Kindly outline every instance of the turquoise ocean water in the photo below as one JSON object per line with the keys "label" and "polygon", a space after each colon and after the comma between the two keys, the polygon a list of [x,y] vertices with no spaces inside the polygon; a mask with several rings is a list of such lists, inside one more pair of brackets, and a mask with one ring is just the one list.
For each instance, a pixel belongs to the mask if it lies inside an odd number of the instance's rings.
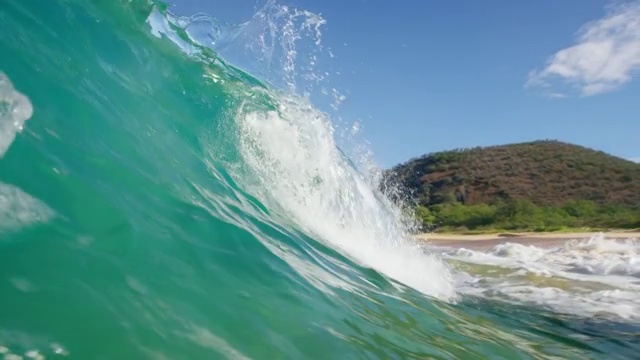
{"label": "turquoise ocean water", "polygon": [[[0,2],[0,355],[6,359],[32,358],[121,359],[532,359],[639,358],[640,327],[633,297],[622,317],[600,312],[573,313],[540,304],[463,291],[460,271],[483,272],[482,264],[471,270],[411,242],[401,210],[378,192],[375,174],[363,170],[362,162],[347,158],[336,144],[337,132],[331,117],[306,101],[300,79],[319,82],[323,76],[296,70],[291,44],[270,32],[272,45],[260,49],[280,53],[282,72],[248,74],[223,59],[234,59],[256,30],[315,32],[321,20],[308,13],[275,6],[242,26],[221,25],[206,17],[187,20],[170,15],[164,5],[146,1],[4,0]],[[197,34],[213,35],[214,46],[204,48]]]}

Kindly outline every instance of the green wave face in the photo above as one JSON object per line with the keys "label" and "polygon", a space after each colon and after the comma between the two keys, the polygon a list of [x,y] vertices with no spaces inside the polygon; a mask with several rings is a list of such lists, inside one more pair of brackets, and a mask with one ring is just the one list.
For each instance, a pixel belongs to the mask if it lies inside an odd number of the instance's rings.
{"label": "green wave face", "polygon": [[[384,198],[370,174],[361,173],[337,147],[330,115],[316,109],[302,94],[309,90],[298,82],[303,75],[287,67],[291,58],[283,57],[282,73],[250,75],[222,60],[220,52],[234,58],[242,46],[274,13],[269,8],[245,25],[224,25],[208,17],[185,19],[168,14],[165,6],[144,1],[35,1],[5,0],[0,3],[0,271],[0,351],[6,358],[151,359],[292,359],[429,358],[454,359],[491,358],[574,358],[638,352],[638,345],[620,335],[615,340],[601,335],[608,330],[632,325],[607,322],[602,326],[574,322],[535,306],[509,305],[460,296],[455,289],[455,276],[447,264],[411,243],[402,209]],[[214,34],[215,46],[206,47],[193,34]],[[313,14],[296,11],[289,19]],[[318,28],[310,26],[302,30],[313,33]]]}

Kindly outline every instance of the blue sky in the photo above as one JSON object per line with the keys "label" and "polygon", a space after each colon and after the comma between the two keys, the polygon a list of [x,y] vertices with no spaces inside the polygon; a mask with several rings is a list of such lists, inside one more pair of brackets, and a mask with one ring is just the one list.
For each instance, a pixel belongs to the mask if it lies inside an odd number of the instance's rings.
{"label": "blue sky", "polygon": [[[492,0],[481,1],[361,0],[283,0],[278,2],[321,14],[325,21],[322,42],[337,56],[331,60],[330,68],[341,73],[330,83],[347,96],[338,113],[348,121],[362,119],[362,137],[368,140],[379,164],[388,167],[425,153],[456,148],[490,145],[544,139],[556,139],[590,147],[629,159],[640,159],[640,1],[546,0],[515,2]],[[174,11],[180,14],[205,12],[225,21],[235,23],[247,20],[255,13],[256,0],[174,0]]]}

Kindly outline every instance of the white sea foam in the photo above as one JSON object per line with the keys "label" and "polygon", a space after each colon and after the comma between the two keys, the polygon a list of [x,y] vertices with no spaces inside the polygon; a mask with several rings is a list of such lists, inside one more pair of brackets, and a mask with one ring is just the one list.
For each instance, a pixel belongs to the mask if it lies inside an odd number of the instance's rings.
{"label": "white sea foam", "polygon": [[335,143],[331,124],[327,116],[301,101],[283,96],[278,111],[252,111],[248,109],[241,109],[236,120],[240,127],[240,147],[244,162],[248,165],[254,176],[240,179],[249,188],[268,204],[280,209],[311,235],[318,237],[363,264],[379,271],[426,294],[449,300],[455,296],[450,274],[446,266],[435,257],[421,253],[412,246],[401,218],[401,211],[386,203],[383,198],[349,162],[338,149]]}
{"label": "white sea foam", "polygon": [[25,123],[33,115],[33,108],[29,99],[23,94],[14,89],[13,85],[8,77],[4,73],[0,72],[0,158],[2,158],[14,140],[17,133],[22,131]]}
{"label": "white sea foam", "polygon": [[459,266],[465,271],[458,273],[458,289],[464,293],[522,303],[534,303],[557,311],[582,316],[605,315],[628,319],[640,319],[640,241],[636,239],[615,240],[606,238],[601,233],[588,240],[573,240],[559,246],[546,248],[512,243],[501,244],[485,252],[465,249],[443,251],[444,256],[453,261],[484,266]]}
{"label": "white sea foam", "polygon": [[[254,70],[264,80],[286,92],[244,88],[239,96],[250,102],[253,94],[262,93],[258,98],[269,98],[277,110],[265,109],[264,104],[245,104],[238,109],[233,125],[225,128],[237,130],[237,141],[243,164],[226,164],[233,173],[238,166],[243,170],[234,172],[235,181],[255,195],[275,213],[280,211],[282,224],[291,223],[364,265],[376,269],[394,279],[427,294],[444,299],[452,299],[456,296],[448,267],[441,261],[416,249],[409,240],[401,211],[382,196],[373,181],[356,170],[354,165],[368,162],[349,161],[337,147],[331,119],[306,101],[315,87],[327,79],[328,73],[316,69],[322,51],[321,28],[326,22],[318,15],[270,1],[247,22],[234,27],[222,24],[211,17],[199,15],[189,18],[153,11],[147,20],[153,35],[171,40],[188,55],[197,54],[196,48],[177,35],[173,28],[184,28],[193,43],[213,48],[228,61],[239,62],[244,69]],[[250,231],[270,249],[313,284],[347,287],[342,279],[329,280],[320,268],[297,260],[286,251],[282,251],[265,236],[227,211],[233,201],[207,196],[207,190],[194,186],[209,202],[198,204],[226,221],[237,224]],[[330,106],[336,110],[345,97],[340,91],[332,88]],[[244,62],[257,57],[258,63]],[[216,177],[216,168],[210,167],[212,174]],[[251,208],[238,204],[248,212]],[[231,88],[227,83],[226,90],[232,92]]]}
{"label": "white sea foam", "polygon": [[[49,220],[53,212],[43,203],[27,194],[17,187],[0,182],[0,232],[7,230],[12,230],[34,222]],[[33,115],[33,107],[28,97],[14,89],[12,82],[4,73],[0,72],[0,158],[2,158],[15,139],[17,133],[22,132],[25,122]]]}
{"label": "white sea foam", "polygon": [[[257,69],[269,82],[278,85],[277,77],[284,79],[284,93],[269,90],[265,95],[277,106],[277,110],[267,110],[259,105],[245,103],[238,111],[235,119],[241,155],[249,173],[236,174],[237,181],[249,189],[271,208],[283,212],[282,221],[293,221],[310,235],[320,239],[358,262],[426,294],[444,299],[456,298],[451,275],[447,267],[441,260],[417,250],[410,240],[402,211],[386,199],[377,189],[379,172],[372,167],[370,153],[365,146],[351,144],[358,159],[348,159],[336,145],[335,125],[327,114],[318,110],[306,100],[314,87],[326,81],[329,73],[317,70],[318,55],[323,51],[321,28],[326,23],[319,15],[278,4],[271,1],[236,33],[235,46],[244,45],[261,59]],[[340,91],[325,83],[326,88],[332,88],[330,108],[337,109],[345,97]]]}
{"label": "white sea foam", "polygon": [[14,230],[36,222],[47,222],[53,215],[53,211],[40,201],[34,198],[15,186],[4,184],[0,182],[0,232],[8,230]]}

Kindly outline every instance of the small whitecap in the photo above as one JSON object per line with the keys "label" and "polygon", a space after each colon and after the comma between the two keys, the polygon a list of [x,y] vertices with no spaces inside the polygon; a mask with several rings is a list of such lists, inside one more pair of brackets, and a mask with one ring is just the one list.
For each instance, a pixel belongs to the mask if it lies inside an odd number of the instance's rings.
{"label": "small whitecap", "polygon": [[13,85],[9,78],[4,73],[0,72],[0,157],[2,157],[9,148],[14,140],[17,133],[22,131],[24,127],[24,122],[30,119],[33,113],[33,107],[28,97],[14,89]]}
{"label": "small whitecap", "polygon": [[37,291],[35,285],[28,280],[23,278],[10,278],[9,280],[12,285],[17,289],[25,293]]}
{"label": "small whitecap", "polygon": [[69,354],[69,352],[61,345],[57,343],[52,343],[50,346],[53,352],[58,355],[63,356],[68,356]]}
{"label": "small whitecap", "polygon": [[133,290],[141,294],[146,294],[147,290],[146,286],[136,279],[132,277],[127,277],[126,280],[127,285]]}
{"label": "small whitecap", "polygon": [[36,360],[42,360],[46,358],[37,350],[30,350],[25,353],[25,357]]}
{"label": "small whitecap", "polygon": [[78,236],[76,240],[79,245],[82,246],[89,246],[93,243],[94,239],[92,237],[84,235],[80,235],[82,236]]}
{"label": "small whitecap", "polygon": [[30,224],[38,222],[47,222],[54,214],[52,210],[42,202],[26,193],[17,187],[10,185],[4,184],[0,182],[0,233],[4,230],[10,231],[18,229]]}

